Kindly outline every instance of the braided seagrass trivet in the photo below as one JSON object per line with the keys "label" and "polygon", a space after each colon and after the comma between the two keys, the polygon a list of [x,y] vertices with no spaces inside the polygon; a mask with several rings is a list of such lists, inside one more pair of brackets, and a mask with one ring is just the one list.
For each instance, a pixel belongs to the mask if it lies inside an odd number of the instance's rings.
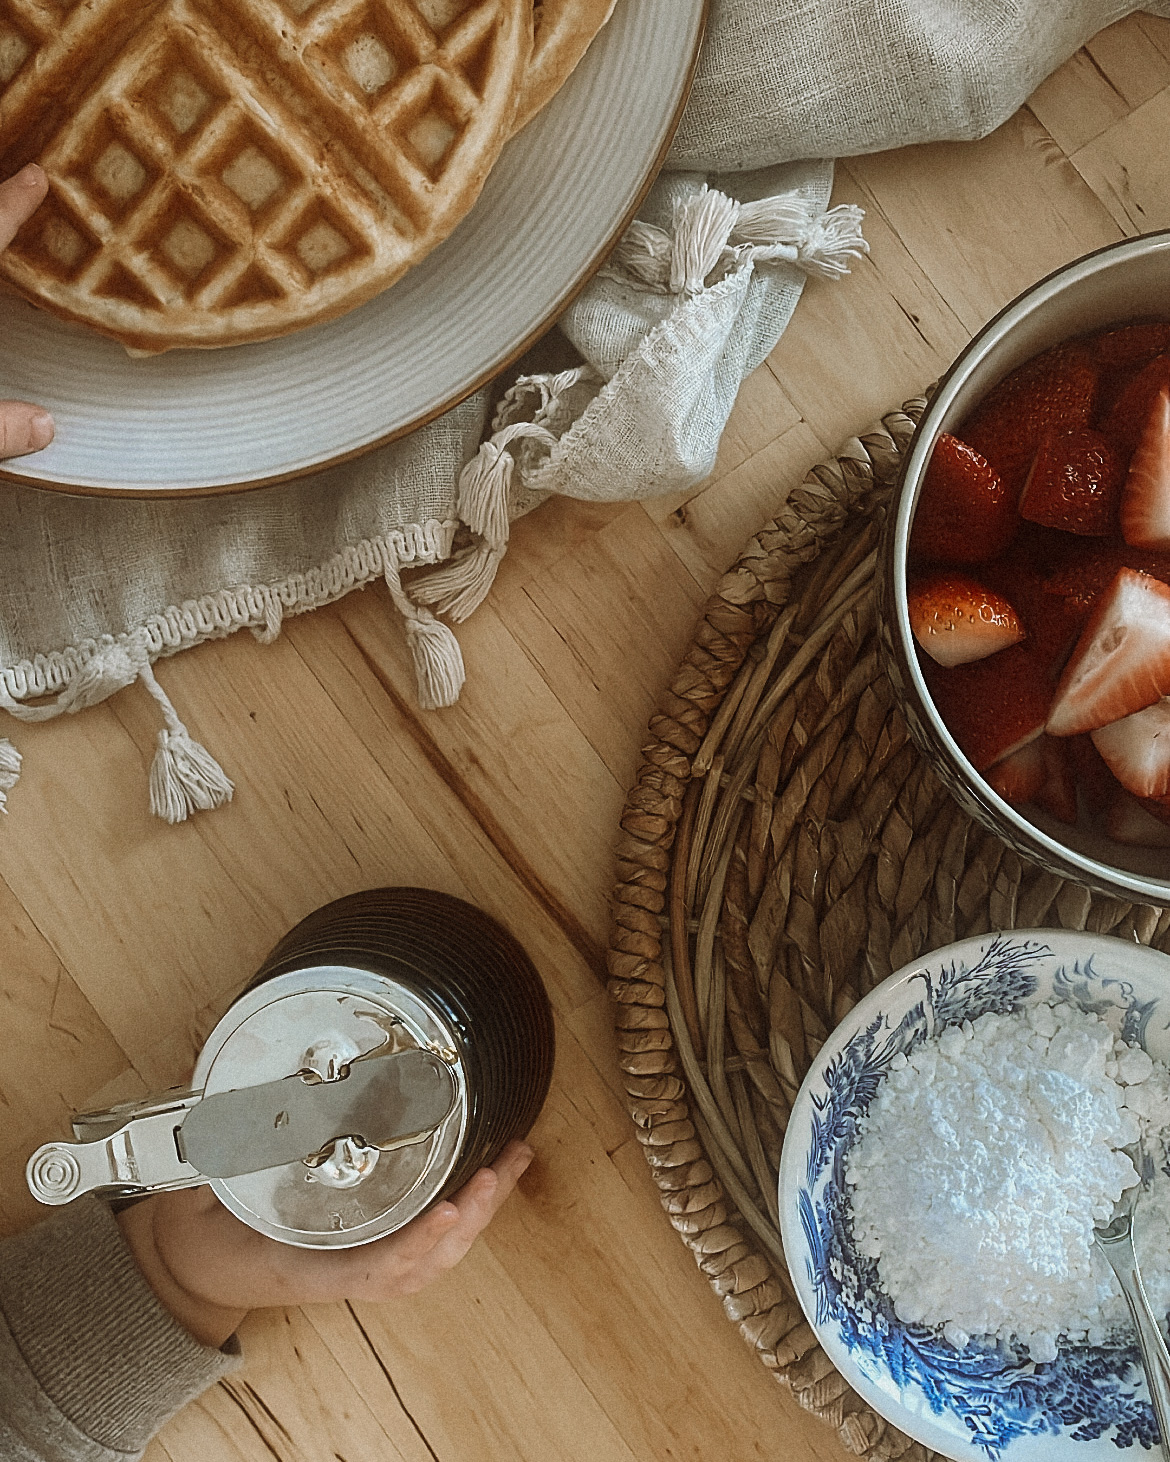
{"label": "braided seagrass trivet", "polygon": [[749,1345],[804,1406],[835,1426],[848,1449],[871,1458],[923,1462],[935,1455],[876,1415],[837,1373],[804,1319],[788,1278],[778,1229],[777,1174],[784,1131],[797,1087],[828,1032],[867,991],[922,952],[989,929],[1046,926],[1107,932],[1165,948],[1170,944],[1170,911],[1104,898],[1026,863],[955,805],[912,743],[878,658],[873,587],[875,547],[892,482],[925,400],[915,399],[810,473],[724,576],[650,728],[651,739],[623,814],[609,964],[620,1061],[633,1119],[667,1212]]}

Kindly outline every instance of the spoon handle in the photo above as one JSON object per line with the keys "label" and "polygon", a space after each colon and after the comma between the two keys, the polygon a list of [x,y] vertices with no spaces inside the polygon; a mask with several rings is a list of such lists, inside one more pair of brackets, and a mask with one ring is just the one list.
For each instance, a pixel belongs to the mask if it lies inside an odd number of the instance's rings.
{"label": "spoon handle", "polygon": [[1158,1425],[1163,1458],[1170,1462],[1170,1354],[1147,1297],[1136,1259],[1131,1231],[1116,1239],[1103,1240],[1098,1236],[1098,1243],[1116,1276],[1129,1308],[1137,1335],[1152,1405]]}

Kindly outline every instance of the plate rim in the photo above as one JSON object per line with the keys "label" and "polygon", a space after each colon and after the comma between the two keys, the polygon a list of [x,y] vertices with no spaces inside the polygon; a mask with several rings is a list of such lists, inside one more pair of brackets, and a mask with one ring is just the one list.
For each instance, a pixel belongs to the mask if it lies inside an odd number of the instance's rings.
{"label": "plate rim", "polygon": [[532,330],[513,349],[447,398],[410,421],[369,442],[305,467],[236,482],[200,487],[133,487],[67,483],[21,473],[9,464],[21,458],[0,459],[0,480],[27,488],[73,497],[153,501],[199,499],[238,495],[309,478],[352,462],[417,432],[461,404],[508,369],[549,332],[593,278],[637,214],[662,169],[693,87],[710,16],[710,0],[698,0],[700,9],[693,48],[674,110],[668,119],[659,146],[627,210],[579,274],[560,294]]}

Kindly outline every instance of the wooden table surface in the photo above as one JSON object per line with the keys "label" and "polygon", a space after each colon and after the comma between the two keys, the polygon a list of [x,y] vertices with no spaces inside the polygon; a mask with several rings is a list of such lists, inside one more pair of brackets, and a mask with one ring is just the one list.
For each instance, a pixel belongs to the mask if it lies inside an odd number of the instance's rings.
{"label": "wooden table surface", "polygon": [[983,322],[1030,282],[1086,251],[1170,223],[1170,23],[1138,14],[1099,35],[989,139],[874,155],[839,163],[834,201],[862,204],[872,253],[841,283],[812,282],[774,354],[744,385],[712,480],[684,498],[601,506],[554,500],[520,522],[491,598],[459,633],[470,676],[458,707],[438,714],[418,711],[400,623],[381,587],[289,623],[271,647],[243,633],[160,664],[158,676],[191,726],[237,781],[232,806],[170,829],[146,812],[146,780],[156,732],[154,705],[133,689],[80,716],[12,730],[26,765],[0,832],[1,1223],[12,1232],[37,1218],[22,1177],[28,1151],[66,1129],[69,1112],[182,1081],[210,1027],[279,936],[299,918],[333,897],[378,884],[428,884],[474,901],[508,924],[532,952],[556,1008],[558,1051],[552,1094],[533,1136],[539,1155],[514,1198],[464,1263],[429,1291],[402,1303],[255,1314],[243,1329],[248,1367],[175,1418],[149,1450],[150,1462],[371,1462],[636,1462],[841,1458],[837,1436],[801,1410],[753,1358],[663,1215],[620,1097],[603,973],[612,844],[646,722],[716,578],[809,466],[934,378]]}

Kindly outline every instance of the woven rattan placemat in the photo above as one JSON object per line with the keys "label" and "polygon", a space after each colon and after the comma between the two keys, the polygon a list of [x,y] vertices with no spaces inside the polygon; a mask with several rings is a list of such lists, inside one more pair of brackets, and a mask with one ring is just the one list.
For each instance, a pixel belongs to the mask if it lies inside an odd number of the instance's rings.
{"label": "woven rattan placemat", "polygon": [[805,1407],[835,1426],[847,1449],[874,1459],[934,1457],[868,1408],[837,1373],[804,1319],[788,1278],[778,1229],[777,1174],[785,1126],[799,1084],[827,1033],[866,992],[922,952],[989,929],[1048,926],[1107,932],[1165,948],[1170,944],[1170,911],[1104,898],[1028,864],[954,804],[910,739],[879,658],[875,629],[875,548],[891,486],[925,400],[917,398],[810,473],[723,578],[648,731],[651,738],[623,814],[609,963],[620,1063],[633,1119],[668,1215],[750,1346]]}

